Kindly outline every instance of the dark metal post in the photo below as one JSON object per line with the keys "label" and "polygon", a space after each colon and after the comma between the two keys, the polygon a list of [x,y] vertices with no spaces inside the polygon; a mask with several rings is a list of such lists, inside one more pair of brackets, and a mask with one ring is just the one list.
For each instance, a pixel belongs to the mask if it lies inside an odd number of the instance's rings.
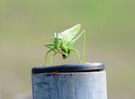
{"label": "dark metal post", "polygon": [[107,99],[106,80],[106,73],[104,69],[104,65],[100,63],[91,63],[87,64],[72,65],[54,66],[47,66],[37,67],[33,68],[32,73],[32,81],[33,95],[33,99]]}

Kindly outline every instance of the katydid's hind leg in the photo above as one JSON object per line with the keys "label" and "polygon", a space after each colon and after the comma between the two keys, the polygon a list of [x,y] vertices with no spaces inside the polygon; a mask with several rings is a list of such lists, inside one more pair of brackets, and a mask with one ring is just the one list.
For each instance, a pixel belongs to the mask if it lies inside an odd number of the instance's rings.
{"label": "katydid's hind leg", "polygon": [[78,58],[79,63],[81,63],[82,65],[82,63],[79,52],[75,49],[71,49],[73,52],[74,50]]}
{"label": "katydid's hind leg", "polygon": [[83,47],[83,63],[85,63],[86,59],[85,61],[86,57],[86,33],[85,30],[83,36],[84,34],[84,38],[82,39],[84,39],[83,44],[84,42]]}

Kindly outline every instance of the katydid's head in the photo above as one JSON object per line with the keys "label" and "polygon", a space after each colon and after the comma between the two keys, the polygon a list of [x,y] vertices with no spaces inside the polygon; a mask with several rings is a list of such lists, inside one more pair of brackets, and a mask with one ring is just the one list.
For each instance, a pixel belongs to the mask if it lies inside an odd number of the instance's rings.
{"label": "katydid's head", "polygon": [[58,49],[60,47],[62,40],[61,42],[61,38],[58,38],[58,34],[56,32],[54,35],[54,48]]}

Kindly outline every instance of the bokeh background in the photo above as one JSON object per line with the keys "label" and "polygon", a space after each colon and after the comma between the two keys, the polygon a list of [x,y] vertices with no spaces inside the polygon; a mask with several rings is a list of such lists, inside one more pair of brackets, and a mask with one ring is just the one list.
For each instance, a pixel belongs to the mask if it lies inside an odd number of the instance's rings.
{"label": "bokeh background", "polygon": [[[45,53],[48,49],[44,47],[44,43],[51,42],[53,40],[41,41],[41,40],[49,37],[53,37],[53,33],[56,32],[58,33],[79,23],[82,24],[82,28],[87,30],[87,45],[86,54],[87,57],[86,61],[91,62],[101,62],[105,64],[107,73],[108,99],[135,99],[135,1],[133,0],[0,0],[0,95],[1,99],[28,99],[31,94],[31,68],[35,66],[39,66],[44,64],[44,57]],[[74,53],[67,61],[63,61],[59,55],[54,58],[54,64],[58,64],[77,63],[77,59]],[[81,39],[76,42],[75,46],[80,52],[81,56],[82,54],[83,38],[79,38]]]}

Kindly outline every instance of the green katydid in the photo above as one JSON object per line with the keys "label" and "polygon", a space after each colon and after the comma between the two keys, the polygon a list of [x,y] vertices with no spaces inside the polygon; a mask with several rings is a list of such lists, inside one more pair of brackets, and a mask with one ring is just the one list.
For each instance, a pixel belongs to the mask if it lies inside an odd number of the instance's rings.
{"label": "green katydid", "polygon": [[[82,63],[79,53],[76,49],[73,48],[73,46],[76,40],[79,39],[84,33],[84,50],[83,61],[84,63],[85,53],[85,30],[83,30],[78,36],[77,34],[79,33],[81,26],[82,25],[78,24],[73,27],[62,32],[57,34],[58,33],[54,33],[54,42],[52,43],[48,43],[44,45],[48,48],[49,48],[49,51],[46,52],[45,59],[45,64],[46,66],[48,55],[49,53],[53,51],[54,53],[54,55],[52,57],[58,53],[60,53],[62,55],[63,59],[67,59],[69,56],[72,50],[73,51],[76,53],[76,54],[78,58],[79,63]],[[52,59],[51,57],[51,62],[50,62],[52,65]]]}

